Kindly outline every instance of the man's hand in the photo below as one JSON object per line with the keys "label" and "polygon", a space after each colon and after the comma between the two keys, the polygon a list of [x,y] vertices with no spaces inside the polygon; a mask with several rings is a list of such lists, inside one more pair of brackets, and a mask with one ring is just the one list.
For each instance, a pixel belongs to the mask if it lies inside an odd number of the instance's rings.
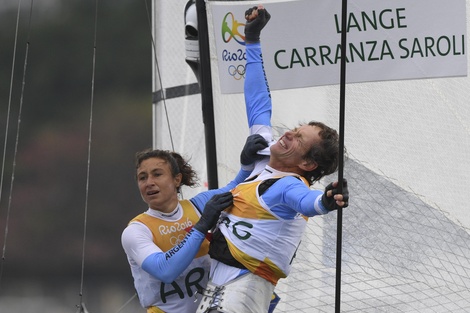
{"label": "man's hand", "polygon": [[253,164],[257,160],[263,157],[257,154],[258,151],[265,149],[268,145],[267,141],[261,135],[257,134],[252,135],[248,136],[244,147],[240,155],[240,163],[243,165],[249,165]]}
{"label": "man's hand", "polygon": [[245,17],[247,21],[245,27],[245,43],[255,43],[260,41],[260,35],[261,31],[265,26],[268,22],[270,20],[271,16],[263,6],[259,5],[248,9],[245,13]]}
{"label": "man's hand", "polygon": [[211,229],[215,227],[221,212],[233,204],[233,196],[231,192],[226,192],[224,193],[215,195],[207,202],[205,206],[204,211],[200,219],[194,226],[194,228],[204,234],[205,234]]}
{"label": "man's hand", "polygon": [[348,206],[349,197],[349,193],[346,179],[343,179],[343,185],[342,192],[343,193],[339,194],[337,189],[338,182],[331,183],[326,186],[324,193],[321,200],[325,208],[330,211],[336,210],[340,207],[345,208]]}

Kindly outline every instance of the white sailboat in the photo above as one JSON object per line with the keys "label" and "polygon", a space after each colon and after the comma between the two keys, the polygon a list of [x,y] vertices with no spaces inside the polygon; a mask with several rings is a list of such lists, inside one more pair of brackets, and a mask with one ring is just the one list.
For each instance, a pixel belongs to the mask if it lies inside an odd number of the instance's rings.
{"label": "white sailboat", "polygon": [[[341,312],[470,312],[470,215],[467,210],[466,195],[470,187],[470,122],[466,117],[470,116],[470,78],[463,77],[348,84],[346,91],[346,126],[345,143],[348,153],[344,174],[349,182],[351,206],[344,211]],[[153,27],[155,43],[154,78],[154,147],[164,149],[173,149],[191,158],[191,163],[199,172],[202,184],[199,188],[183,191],[186,198],[207,188],[206,141],[201,106],[201,94],[196,91],[197,79],[187,62],[185,26],[183,15],[187,0],[153,2]],[[308,230],[295,258],[293,272],[275,288],[282,299],[275,312],[333,312],[335,303],[336,215],[310,219]],[[211,7],[215,4],[233,4],[238,1],[206,1],[214,109],[217,176],[220,186],[230,180],[238,170],[239,152],[248,133],[242,94],[221,94],[214,37],[218,30],[214,25]],[[339,86],[331,86],[272,91],[273,105],[273,125],[282,133],[284,129],[312,119],[323,121],[330,125],[338,125]],[[248,7],[259,2],[243,1],[243,6]],[[332,182],[334,176],[324,179]]]}

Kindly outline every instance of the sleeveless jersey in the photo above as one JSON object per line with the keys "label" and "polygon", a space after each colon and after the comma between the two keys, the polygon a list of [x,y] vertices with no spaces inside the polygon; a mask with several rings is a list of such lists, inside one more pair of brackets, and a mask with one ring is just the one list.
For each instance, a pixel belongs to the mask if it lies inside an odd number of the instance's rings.
{"label": "sleeveless jersey", "polygon": [[[267,280],[275,285],[280,278],[284,278],[290,273],[291,263],[301,239],[308,218],[300,214],[293,219],[283,219],[273,213],[259,195],[258,188],[264,181],[250,181],[238,185],[232,192],[234,196],[233,206],[224,213],[224,217],[219,228],[225,237],[230,251],[233,257],[253,273]],[[307,182],[303,177],[299,177],[307,186]]]}
{"label": "sleeveless jersey", "polygon": [[[166,284],[158,280],[140,268],[131,267],[135,281],[135,286],[139,295],[145,295],[147,299],[146,306],[149,312],[195,312],[199,301],[195,301],[194,294],[207,286],[208,279],[208,275],[210,267],[210,259],[208,254],[209,242],[206,238],[195,258],[184,272],[170,284]],[[189,200],[180,200],[183,211],[182,219],[175,221],[167,221],[142,213],[129,222],[139,222],[145,224],[152,232],[154,243],[164,252],[169,250],[181,242],[189,230],[199,219],[196,209]]]}

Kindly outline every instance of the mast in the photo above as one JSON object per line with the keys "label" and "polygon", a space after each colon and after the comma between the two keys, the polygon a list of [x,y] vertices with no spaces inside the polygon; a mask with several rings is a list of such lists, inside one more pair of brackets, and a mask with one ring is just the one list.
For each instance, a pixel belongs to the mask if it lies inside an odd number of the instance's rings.
{"label": "mast", "polygon": [[206,5],[204,0],[196,0],[196,4],[199,34],[200,60],[200,77],[199,82],[201,90],[202,109],[205,134],[208,187],[210,189],[214,189],[218,188],[217,158],[216,153],[216,147],[213,104],[212,83],[210,60],[209,40],[206,10]]}

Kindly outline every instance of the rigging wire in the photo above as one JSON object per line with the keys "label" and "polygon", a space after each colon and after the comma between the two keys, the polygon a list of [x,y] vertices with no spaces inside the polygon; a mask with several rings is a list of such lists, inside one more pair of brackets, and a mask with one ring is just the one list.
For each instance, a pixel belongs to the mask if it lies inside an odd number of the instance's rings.
{"label": "rigging wire", "polygon": [[[87,167],[86,190],[84,216],[84,227],[82,252],[81,275],[80,290],[79,294],[80,298],[80,303],[77,307],[79,312],[88,312],[83,301],[84,271],[87,222],[88,203],[91,154],[92,131],[93,119],[94,93],[94,89],[96,62],[97,23],[98,9],[98,0],[95,6],[95,23],[94,32],[93,55],[93,59],[90,108],[89,129],[88,148]],[[30,43],[31,26],[33,6],[33,0],[31,0],[26,48],[23,70],[22,84],[18,117],[18,123],[16,136],[11,179],[9,199],[6,219],[5,232],[2,254],[2,260],[0,268],[0,282],[1,284],[5,258],[6,246],[8,231],[9,218],[11,209],[11,201],[15,175],[16,163],[16,159],[18,148],[21,119],[24,95],[24,90],[26,83],[26,76]],[[12,99],[12,95],[16,58],[16,54],[18,38],[18,34],[21,6],[21,0],[19,0],[16,23],[13,57],[11,72],[10,89],[7,114],[2,164],[2,169],[0,179],[0,202],[2,198],[3,182],[4,176],[8,134]],[[138,294],[134,294],[117,312],[121,312]]]}
{"label": "rigging wire", "polygon": [[21,0],[19,0],[17,13],[16,26],[14,43],[13,56],[10,81],[9,98],[7,112],[6,124],[5,133],[4,144],[2,164],[2,169],[0,179],[0,204],[2,197],[3,183],[5,164],[7,146],[7,142],[9,126],[9,122],[11,107],[12,92],[14,76],[14,72],[16,59],[16,51],[17,45],[18,29],[20,14]]}
{"label": "rigging wire", "polygon": [[87,230],[87,219],[88,209],[89,187],[90,176],[91,152],[92,132],[93,120],[94,92],[96,65],[96,53],[98,12],[98,0],[96,0],[95,5],[94,35],[93,47],[92,66],[91,91],[90,107],[89,126],[88,148],[87,165],[86,185],[85,198],[84,218],[83,233],[82,251],[81,270],[80,289],[79,294],[80,302],[77,306],[79,312],[87,312],[85,305],[84,307],[83,296],[85,257],[86,238]]}
{"label": "rigging wire", "polygon": [[[3,276],[4,263],[6,258],[6,248],[8,233],[10,213],[11,213],[11,202],[15,175],[16,163],[16,159],[18,147],[21,120],[22,106],[23,106],[24,90],[26,78],[27,62],[29,51],[31,27],[33,3],[33,0],[31,0],[30,10],[29,15],[28,30],[24,63],[23,69],[22,84],[20,96],[20,100],[17,123],[17,128],[14,151],[9,196],[5,226],[4,239],[2,251],[2,256],[0,268],[0,284]],[[11,75],[7,118],[6,125],[4,145],[2,167],[2,171],[0,181],[0,204],[2,199],[3,182],[7,145],[8,132],[12,93],[12,89],[14,77],[14,72],[16,56],[16,52],[19,20],[21,4],[21,0],[20,0],[18,6],[18,10],[16,24],[15,36],[13,57]]]}
{"label": "rigging wire", "polygon": [[137,293],[133,293],[135,294],[121,306],[122,307],[118,309],[116,313],[120,313],[129,303],[131,303],[132,300],[137,297]]}

